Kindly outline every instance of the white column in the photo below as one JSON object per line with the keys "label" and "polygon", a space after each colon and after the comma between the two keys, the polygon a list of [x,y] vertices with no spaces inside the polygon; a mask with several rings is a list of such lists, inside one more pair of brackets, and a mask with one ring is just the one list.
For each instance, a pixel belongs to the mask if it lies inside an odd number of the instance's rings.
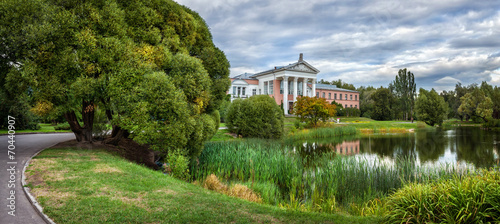
{"label": "white column", "polygon": [[292,101],[295,102],[298,94],[298,77],[294,77],[293,82],[293,97]]}
{"label": "white column", "polygon": [[312,79],[312,97],[315,97],[316,95],[316,79]]}
{"label": "white column", "polygon": [[303,81],[303,86],[302,90],[303,88],[302,95],[303,96],[307,96],[307,83],[308,79],[304,78]]}
{"label": "white column", "polygon": [[288,78],[287,76],[283,76],[283,83],[284,81],[283,88],[283,106],[284,112],[287,116],[288,112]]}

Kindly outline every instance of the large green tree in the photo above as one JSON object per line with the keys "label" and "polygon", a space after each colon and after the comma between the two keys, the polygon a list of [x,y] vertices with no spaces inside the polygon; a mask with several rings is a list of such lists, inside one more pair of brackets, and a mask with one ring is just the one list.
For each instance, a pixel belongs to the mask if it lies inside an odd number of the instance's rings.
{"label": "large green tree", "polygon": [[390,85],[390,89],[393,89],[395,97],[398,101],[398,105],[400,108],[398,115],[404,120],[411,119],[413,122],[413,111],[415,99],[416,91],[416,86],[414,77],[413,73],[412,73],[405,68],[398,71],[398,75],[396,76],[394,81]]}
{"label": "large green tree", "polygon": [[476,88],[462,97],[461,98],[461,104],[458,109],[458,113],[468,118],[475,117],[482,119],[485,122],[489,121],[492,117],[493,111],[493,103],[490,97],[486,96],[483,90],[479,89],[480,88]]}
{"label": "large green tree", "polygon": [[388,88],[380,87],[371,95],[371,99],[373,100],[373,110],[371,116],[372,119],[379,120],[389,120],[393,119],[393,107],[396,102],[391,92]]}
{"label": "large green tree", "polygon": [[[92,124],[96,106],[105,109],[109,120],[114,124],[112,143],[116,143],[123,136],[131,132],[133,138],[142,143],[154,143],[153,148],[160,150],[169,150],[176,147],[186,148],[193,156],[201,149],[202,141],[214,132],[215,127],[212,114],[218,109],[230,84],[229,75],[229,63],[223,52],[214,46],[208,27],[203,19],[195,12],[170,0],[142,0],[132,1],[110,0],[85,0],[77,3],[59,0],[6,0],[0,2],[0,60],[2,82],[9,92],[21,91],[30,93],[34,102],[48,102],[67,119],[78,141],[92,141]],[[181,127],[178,133],[166,133],[169,126],[172,132]]]}
{"label": "large green tree", "polygon": [[415,104],[415,109],[419,120],[423,121],[427,124],[431,126],[438,125],[442,125],[443,122],[447,115],[448,107],[447,103],[445,102],[443,97],[441,96],[433,89],[430,91],[420,88],[418,97]]}

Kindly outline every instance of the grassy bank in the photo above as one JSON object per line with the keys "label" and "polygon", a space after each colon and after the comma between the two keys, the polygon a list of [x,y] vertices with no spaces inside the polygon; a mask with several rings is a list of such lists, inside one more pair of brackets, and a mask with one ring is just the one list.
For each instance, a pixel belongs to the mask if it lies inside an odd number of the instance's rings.
{"label": "grassy bank", "polygon": [[376,218],[357,217],[303,212],[281,209],[275,206],[254,203],[212,192],[192,184],[183,182],[165,175],[130,162],[104,151],[94,150],[80,150],[70,148],[66,149],[53,149],[45,150],[33,159],[27,170],[27,181],[37,199],[44,208],[44,212],[57,223],[208,223],[362,223],[375,223],[381,220]]}

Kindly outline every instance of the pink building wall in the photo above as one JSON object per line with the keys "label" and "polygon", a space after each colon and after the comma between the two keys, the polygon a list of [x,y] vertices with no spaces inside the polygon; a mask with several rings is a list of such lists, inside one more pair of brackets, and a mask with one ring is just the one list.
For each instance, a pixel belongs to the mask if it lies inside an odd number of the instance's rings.
{"label": "pink building wall", "polygon": [[[355,92],[347,92],[331,90],[317,89],[316,88],[316,92],[319,93],[319,97],[323,99],[323,92],[325,96],[324,98],[330,103],[333,101],[335,101],[338,103],[342,104],[345,109],[346,105],[349,107],[355,108],[359,109],[359,93]],[[349,99],[345,100],[345,94],[347,94],[348,98]],[[337,99],[335,99],[335,94],[337,94]],[[331,98],[329,98],[329,94],[331,94]],[[340,99],[340,93],[342,97]],[[352,95],[352,99],[351,101],[351,97]]]}

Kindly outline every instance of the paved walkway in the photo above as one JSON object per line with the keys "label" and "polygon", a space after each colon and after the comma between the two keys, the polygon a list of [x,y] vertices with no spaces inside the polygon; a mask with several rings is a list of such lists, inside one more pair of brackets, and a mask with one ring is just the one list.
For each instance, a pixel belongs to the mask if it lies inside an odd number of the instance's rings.
{"label": "paved walkway", "polygon": [[[15,158],[13,160],[9,159],[8,150],[9,140],[7,135],[0,136],[0,224],[36,224],[45,222],[33,207],[27,198],[23,190],[21,182],[22,174],[25,163],[29,159],[36,153],[41,150],[47,148],[60,142],[70,140],[75,138],[73,133],[60,133],[56,134],[37,134],[15,135],[15,149],[13,150]],[[14,216],[10,215],[9,212],[16,215]],[[15,207],[10,204],[14,203]]]}

